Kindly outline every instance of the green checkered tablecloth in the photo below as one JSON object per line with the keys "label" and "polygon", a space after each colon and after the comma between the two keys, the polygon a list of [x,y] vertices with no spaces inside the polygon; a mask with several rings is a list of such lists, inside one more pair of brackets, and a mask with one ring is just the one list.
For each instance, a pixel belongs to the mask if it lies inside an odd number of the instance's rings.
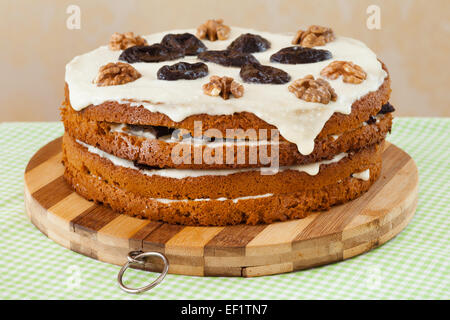
{"label": "green checkered tablecloth", "polygon": [[[412,221],[402,233],[386,244],[370,252],[342,262],[309,270],[280,275],[246,279],[242,278],[196,277],[168,275],[162,284],[151,291],[138,295],[131,295],[121,291],[115,281],[119,267],[94,260],[64,248],[47,238],[28,221],[24,212],[23,189],[23,173],[28,160],[43,145],[62,134],[63,130],[61,123],[0,123],[0,299],[209,299],[406,299],[450,299],[450,164],[450,119],[434,118],[397,118],[394,123],[393,132],[388,139],[409,153],[418,164],[420,179],[420,196],[417,211]],[[134,286],[142,285],[157,274],[133,270],[126,273],[127,283]]]}

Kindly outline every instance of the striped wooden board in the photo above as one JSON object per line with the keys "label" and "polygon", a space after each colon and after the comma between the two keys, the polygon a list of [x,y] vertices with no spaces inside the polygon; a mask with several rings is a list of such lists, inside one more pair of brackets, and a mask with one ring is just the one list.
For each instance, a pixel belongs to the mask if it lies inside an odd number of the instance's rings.
{"label": "striped wooden board", "polygon": [[[86,200],[73,191],[63,178],[64,169],[61,163],[61,137],[51,142],[38,151],[29,162],[25,172],[25,200],[27,213],[32,223],[52,240],[71,250],[101,261],[121,265],[125,263],[128,252],[132,250],[157,251],[165,254],[170,262],[170,273],[201,276],[238,276],[249,277],[282,273],[313,267],[350,258],[379,246],[392,238],[404,229],[413,216],[418,200],[418,173],[414,161],[404,151],[387,142],[383,157],[383,170],[379,179],[366,194],[358,199],[325,212],[313,214],[304,219],[257,226],[244,225],[221,227],[187,227],[143,220],[119,214],[104,206]],[[149,260],[142,268],[153,271],[160,271],[162,267],[159,261]]]}

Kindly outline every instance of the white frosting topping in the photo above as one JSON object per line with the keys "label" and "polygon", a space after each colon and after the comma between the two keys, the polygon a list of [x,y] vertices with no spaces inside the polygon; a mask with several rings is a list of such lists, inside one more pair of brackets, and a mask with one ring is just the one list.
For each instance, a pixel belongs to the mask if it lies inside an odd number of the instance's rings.
{"label": "white frosting topping", "polygon": [[[251,112],[265,121],[277,127],[284,138],[297,145],[300,152],[306,155],[314,150],[314,140],[334,112],[349,114],[354,101],[379,88],[387,75],[374,53],[362,42],[341,36],[317,49],[325,49],[331,51],[333,58],[322,62],[295,65],[271,63],[270,56],[282,48],[291,46],[292,34],[276,34],[240,28],[232,27],[229,39],[224,41],[203,41],[209,50],[224,50],[235,38],[244,33],[251,33],[260,35],[270,41],[272,47],[267,51],[253,54],[261,64],[276,67],[289,73],[292,81],[310,74],[317,78],[323,68],[333,61],[338,60],[352,61],[361,67],[367,74],[367,78],[359,85],[344,83],[341,78],[329,81],[338,96],[337,101],[326,104],[307,102],[298,98],[288,90],[288,84],[281,85],[244,83],[245,91],[243,97],[224,100],[219,97],[212,97],[203,93],[201,86],[209,81],[209,77],[192,80],[164,81],[157,79],[157,71],[164,65],[171,65],[181,61],[193,63],[201,61],[195,57],[187,56],[182,59],[157,63],[134,63],[133,66],[143,75],[138,80],[123,85],[98,87],[93,82],[100,67],[110,62],[117,62],[122,51],[111,51],[106,45],[87,53],[76,57],[66,65],[65,79],[69,87],[71,105],[76,110],[80,110],[90,105],[97,105],[107,101],[126,102],[127,98],[136,101],[133,106],[143,106],[153,112],[161,112],[177,122],[195,114],[226,115],[246,111]],[[218,64],[205,62],[208,66],[210,75],[229,76],[242,83],[239,73],[240,68],[225,67]],[[166,31],[143,37],[150,43],[160,42],[165,34],[189,32],[195,34],[195,29]]]}
{"label": "white frosting topping", "polygon": [[232,169],[208,169],[204,170],[190,169],[141,169],[135,166],[132,161],[118,157],[78,140],[75,141],[87,148],[89,152],[93,153],[112,162],[114,165],[141,171],[144,174],[150,176],[156,175],[169,178],[181,179],[191,177],[197,177],[211,175],[215,176],[226,175],[250,171],[260,171],[265,174],[274,174],[280,171],[293,170],[303,172],[305,172],[310,175],[317,175],[320,170],[320,165],[325,164],[323,165],[334,163],[339,161],[347,156],[347,153],[341,153],[337,155],[332,159],[303,165],[281,167],[277,172],[272,168],[254,168]]}
{"label": "white frosting topping", "polygon": [[366,181],[368,181],[370,178],[370,169],[367,169],[363,171],[358,173],[354,173],[353,172],[352,177]]}

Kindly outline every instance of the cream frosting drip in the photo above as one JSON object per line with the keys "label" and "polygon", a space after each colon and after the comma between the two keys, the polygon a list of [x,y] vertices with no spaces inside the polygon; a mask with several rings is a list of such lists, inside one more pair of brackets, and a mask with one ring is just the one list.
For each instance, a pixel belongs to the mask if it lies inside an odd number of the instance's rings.
{"label": "cream frosting drip", "polygon": [[[224,41],[203,41],[209,50],[224,50],[235,38],[244,33],[252,33],[260,35],[271,42],[271,48],[267,51],[253,54],[261,64],[279,68],[289,73],[292,81],[310,74],[317,78],[323,68],[333,61],[338,60],[351,61],[361,67],[367,74],[367,79],[358,85],[344,83],[341,78],[329,81],[338,96],[337,101],[324,104],[307,102],[298,98],[288,90],[288,84],[280,85],[243,83],[239,75],[240,68],[226,67],[213,63],[207,63],[209,70],[209,77],[192,80],[164,81],[157,79],[157,70],[164,65],[171,65],[181,61],[193,63],[201,61],[196,57],[188,56],[181,59],[156,63],[134,63],[133,66],[143,75],[140,79],[123,85],[98,87],[93,82],[100,67],[110,62],[117,62],[122,51],[111,51],[106,45],[88,53],[75,57],[66,67],[65,79],[69,88],[71,105],[76,110],[80,110],[90,105],[98,105],[106,101],[126,103],[133,99],[132,106],[143,106],[150,111],[163,113],[173,120],[178,122],[192,115],[205,113],[211,115],[227,115],[244,111],[251,112],[263,120],[277,127],[284,138],[297,145],[299,152],[305,155],[310,154],[314,148],[314,140],[334,112],[349,114],[353,103],[368,93],[377,90],[387,76],[376,56],[366,45],[359,41],[344,37],[339,37],[323,46],[315,48],[332,51],[333,58],[322,62],[292,65],[275,63],[270,63],[270,56],[282,48],[291,46],[292,34],[277,34],[240,28],[232,27],[229,39]],[[205,95],[202,90],[202,85],[208,82],[210,75],[229,76],[244,84],[245,90],[243,98],[226,100]],[[143,37],[151,44],[158,42],[168,33],[181,33],[188,32],[195,34],[195,29],[184,29],[153,34]]]}
{"label": "cream frosting drip", "polygon": [[317,175],[320,170],[320,166],[338,162],[343,158],[347,157],[348,153],[341,153],[337,155],[332,159],[303,165],[279,167],[281,168],[276,171],[272,168],[254,168],[232,169],[206,169],[204,170],[194,169],[140,169],[134,165],[133,161],[117,157],[102,150],[78,140],[75,141],[81,145],[87,148],[88,151],[101,157],[107,159],[117,166],[138,170],[144,174],[150,176],[156,175],[169,178],[181,179],[191,177],[210,176],[222,176],[251,171],[260,171],[265,174],[274,174],[280,171],[292,170],[306,173],[310,175]]}

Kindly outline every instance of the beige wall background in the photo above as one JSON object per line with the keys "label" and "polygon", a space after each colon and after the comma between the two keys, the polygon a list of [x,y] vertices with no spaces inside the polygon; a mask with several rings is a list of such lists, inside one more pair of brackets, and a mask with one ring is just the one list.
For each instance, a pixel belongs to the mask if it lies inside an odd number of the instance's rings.
{"label": "beige wall background", "polygon": [[[388,66],[392,79],[392,103],[397,109],[398,116],[450,116],[450,78],[449,74],[450,34],[450,0],[280,0],[236,0],[214,1],[210,0],[120,1],[103,1],[97,0],[73,1],[0,0],[0,37],[1,41],[0,60],[0,121],[46,121],[59,119],[58,108],[63,98],[64,74],[64,65],[75,56],[107,43],[112,32],[134,31],[140,35],[177,28],[195,27],[209,18],[224,18],[226,24],[277,32],[293,32],[301,27],[318,24],[332,27],[337,34],[358,38],[368,44]],[[68,15],[65,10],[71,3],[81,8],[81,30],[70,30],[65,26]],[[381,30],[368,30],[366,8],[373,4],[381,8]]]}

